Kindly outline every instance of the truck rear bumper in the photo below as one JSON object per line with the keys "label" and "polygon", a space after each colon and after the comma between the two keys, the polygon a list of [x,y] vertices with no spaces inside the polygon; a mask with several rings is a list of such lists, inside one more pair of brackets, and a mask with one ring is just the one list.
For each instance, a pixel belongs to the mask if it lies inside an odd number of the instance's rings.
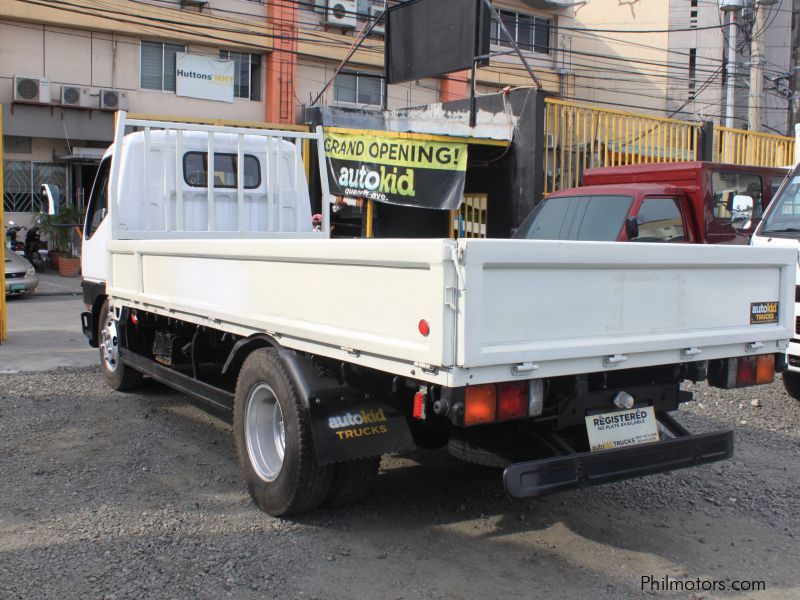
{"label": "truck rear bumper", "polygon": [[733,432],[728,430],[695,435],[687,434],[655,443],[604,451],[578,453],[535,461],[512,464],[505,469],[503,478],[506,491],[511,497],[520,498],[537,497],[576,487],[596,485],[714,462],[730,458],[733,454]]}

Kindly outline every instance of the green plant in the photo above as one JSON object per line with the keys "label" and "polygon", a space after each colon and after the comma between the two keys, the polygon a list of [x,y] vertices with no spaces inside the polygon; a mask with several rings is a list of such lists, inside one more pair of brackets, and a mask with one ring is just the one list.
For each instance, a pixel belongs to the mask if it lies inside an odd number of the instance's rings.
{"label": "green plant", "polygon": [[36,218],[43,233],[46,234],[51,244],[50,249],[53,251],[63,251],[70,252],[70,241],[71,231],[74,226],[80,226],[81,216],[81,211],[76,207],[72,206],[62,205],[56,214],[52,215],[46,213],[42,213]]}

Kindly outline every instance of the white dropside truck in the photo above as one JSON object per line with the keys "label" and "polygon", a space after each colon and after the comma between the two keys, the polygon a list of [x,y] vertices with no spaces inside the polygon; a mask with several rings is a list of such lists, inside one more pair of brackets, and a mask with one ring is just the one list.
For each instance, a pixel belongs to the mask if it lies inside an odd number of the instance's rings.
{"label": "white dropside truck", "polygon": [[[381,454],[419,447],[446,447],[458,457],[504,468],[503,481],[509,495],[522,498],[722,460],[733,454],[731,431],[691,434],[668,414],[692,396],[679,387],[685,379],[728,388],[771,381],[781,367],[792,325],[796,251],[768,248],[511,240],[391,239],[329,239],[327,178],[322,134],[204,126],[130,119],[120,112],[114,143],[101,163],[88,208],[83,249],[84,333],[100,351],[101,370],[111,388],[132,389],[147,375],[196,398],[231,420],[240,469],[256,505],[276,516],[361,500],[377,472]],[[316,144],[324,227],[314,232],[302,149]]]}
{"label": "white dropside truck", "polygon": [[[797,272],[798,281],[800,281],[800,165],[796,165],[775,195],[751,239],[751,245],[758,247],[780,247],[790,249],[798,253]],[[795,288],[792,330],[786,357],[787,366],[783,374],[783,380],[786,390],[794,398],[800,401],[800,286]]]}

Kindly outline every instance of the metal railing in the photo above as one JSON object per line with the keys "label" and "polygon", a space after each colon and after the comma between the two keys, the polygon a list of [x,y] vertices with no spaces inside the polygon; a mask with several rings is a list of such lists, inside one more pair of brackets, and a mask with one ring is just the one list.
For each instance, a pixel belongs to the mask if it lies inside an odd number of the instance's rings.
{"label": "metal railing", "polygon": [[795,140],[790,137],[715,126],[714,131],[714,160],[720,162],[770,167],[791,165],[793,161]]}
{"label": "metal railing", "polygon": [[744,165],[767,166],[785,166],[792,163],[795,143],[793,138],[714,126],[713,156],[702,157],[701,146],[703,123],[694,122],[603,108],[550,98],[545,101],[544,193],[581,185],[583,171],[588,168],[650,163],[707,160]]}
{"label": "metal railing", "polygon": [[6,339],[7,331],[7,309],[5,297],[5,233],[4,208],[2,198],[4,188],[3,173],[3,134],[2,111],[2,104],[0,104],[0,223],[3,227],[3,238],[0,244],[0,263],[3,267],[0,271],[0,289],[2,289],[0,296],[0,344]]}
{"label": "metal railing", "polygon": [[[148,198],[161,214],[155,225],[147,222],[143,228],[125,226],[124,233],[120,227],[120,177],[121,161],[117,152],[112,161],[111,176],[109,185],[112,228],[112,239],[209,238],[218,237],[268,237],[295,236],[311,226],[311,214],[306,224],[298,204],[295,208],[291,223],[284,220],[284,192],[301,190],[299,180],[307,178],[307,159],[311,141],[316,141],[320,164],[325,164],[321,127],[312,132],[298,128],[283,130],[179,122],[119,113],[116,121],[115,148],[121,148],[127,128],[140,128],[143,138],[143,156],[141,178],[144,186],[148,186]],[[205,222],[202,229],[188,227],[184,215],[185,202],[184,193],[192,187],[186,183],[184,169],[184,151],[190,149],[203,155],[206,181],[194,187],[193,196],[205,195]],[[259,166],[259,192],[268,207],[269,216],[265,230],[248,230],[245,215],[245,196],[255,192],[255,188],[245,188],[244,154],[257,154]],[[222,195],[236,197],[236,228],[220,230],[215,223],[216,207]],[[230,154],[235,158],[235,184],[224,185],[216,181],[218,174],[214,164],[225,143]],[[329,194],[327,172],[323,171],[321,178],[323,202],[323,231],[329,232]],[[203,133],[202,149],[190,148],[189,137],[193,133]],[[258,150],[251,146],[252,140],[258,140]],[[284,173],[284,163],[289,164],[288,173]],[[295,201],[309,201],[307,197]]]}

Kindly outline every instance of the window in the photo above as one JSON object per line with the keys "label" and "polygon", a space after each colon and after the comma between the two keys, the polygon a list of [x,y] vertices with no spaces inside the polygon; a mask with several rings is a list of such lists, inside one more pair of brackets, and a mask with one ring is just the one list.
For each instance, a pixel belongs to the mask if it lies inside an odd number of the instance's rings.
{"label": "window", "polygon": [[30,137],[6,135],[3,138],[3,148],[6,153],[31,154],[32,152],[32,138]]}
{"label": "window", "polygon": [[[187,152],[183,159],[184,180],[186,184],[195,187],[207,187],[208,177],[207,152]],[[214,153],[214,188],[237,188],[237,158],[235,154],[225,153]],[[259,161],[255,156],[245,154],[244,159],[244,189],[254,189],[259,187],[261,183],[261,171]]]}
{"label": "window", "polygon": [[797,237],[800,232],[800,178],[796,169],[780,194],[770,206],[770,210],[761,233],[765,235],[771,235],[778,234],[778,237]]}
{"label": "window", "polygon": [[47,209],[47,199],[41,191],[42,184],[47,183],[58,187],[62,190],[66,189],[66,165],[50,163],[31,161],[5,160],[3,164],[3,199],[5,212],[18,212],[35,213]]}
{"label": "window", "polygon": [[761,177],[755,174],[714,171],[712,175],[712,209],[714,217],[721,220],[730,221],[733,217],[733,205],[734,197],[738,195],[744,195],[752,197],[754,201],[752,218],[757,219],[761,217],[762,211],[763,188]]}
{"label": "window", "polygon": [[107,214],[107,205],[108,183],[111,159],[106,157],[101,163],[97,172],[90,196],[89,205],[87,211],[87,224],[85,234],[86,239],[92,238],[91,237]]}
{"label": "window", "polygon": [[140,82],[141,88],[146,89],[169,91],[176,91],[176,53],[185,51],[185,46],[159,42],[141,41]]}
{"label": "window", "polygon": [[640,242],[661,242],[684,241],[684,231],[678,198],[645,198],[639,210],[637,217],[639,235],[631,241]]}
{"label": "window", "polygon": [[383,78],[378,76],[344,74],[336,75],[334,82],[334,98],[335,102],[341,102],[366,105],[382,106],[383,102]]}
{"label": "window", "polygon": [[[552,25],[552,19],[509,11],[499,10],[500,19],[521,50],[549,54],[550,48],[550,32]],[[513,46],[496,21],[493,17],[491,29],[491,43],[509,47]]]}
{"label": "window", "polygon": [[250,54],[220,50],[220,59],[233,60],[235,64],[234,71],[234,96],[238,98],[243,98],[257,101],[261,100],[261,56],[257,54]]}
{"label": "window", "polygon": [[617,241],[633,200],[630,196],[578,196],[574,197],[556,197],[541,202],[519,228],[513,238],[518,239],[603,241]]}

